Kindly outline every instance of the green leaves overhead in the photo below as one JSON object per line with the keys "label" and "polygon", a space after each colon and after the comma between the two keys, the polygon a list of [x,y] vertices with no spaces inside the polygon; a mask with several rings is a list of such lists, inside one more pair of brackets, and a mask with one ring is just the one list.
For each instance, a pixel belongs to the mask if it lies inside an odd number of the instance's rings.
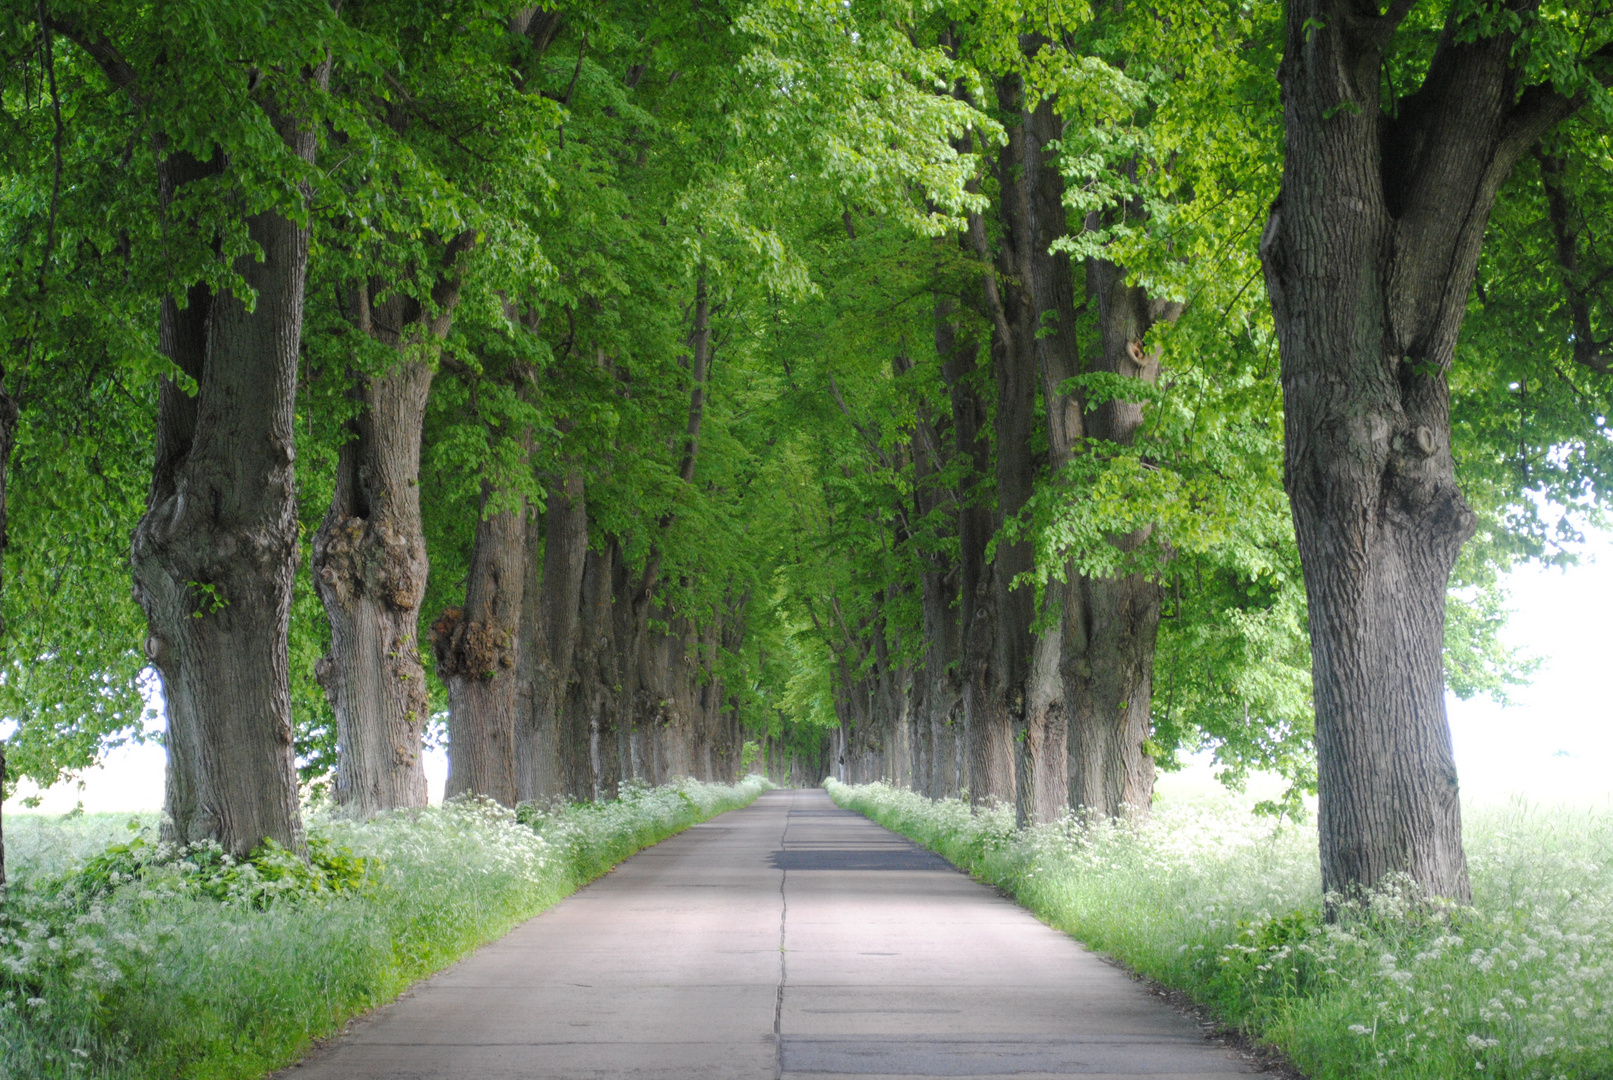
{"label": "green leaves overhead", "polygon": [[[298,404],[299,513],[310,535],[327,507],[357,378],[386,371],[399,353],[354,326],[354,284],[413,300],[426,320],[456,301],[452,332],[408,347],[435,369],[419,482],[432,568],[421,628],[460,600],[484,484],[534,516],[557,476],[584,474],[593,543],[621,550],[625,575],[655,565],[658,613],[727,628],[709,675],[752,729],[810,741],[832,724],[850,684],[880,664],[910,680],[925,660],[924,587],[958,552],[962,514],[995,505],[995,479],[958,443],[954,401],[978,401],[988,458],[995,385],[983,262],[962,231],[1003,242],[1001,149],[1021,107],[1051,101],[1060,126],[1048,150],[1066,187],[1057,249],[1070,257],[1079,305],[1084,259],[1116,264],[1153,299],[1186,305],[1137,347],[1163,350],[1157,385],[1099,370],[1096,302],[1076,311],[1080,372],[1061,387],[1085,415],[1116,400],[1141,404],[1144,424],[1128,444],[1082,438],[1065,468],[1052,468],[1045,399],[1031,436],[1037,492],[1000,537],[1034,542],[1034,581],[1143,572],[1164,589],[1151,752],[1214,746],[1231,773],[1274,767],[1307,784],[1310,700],[1304,592],[1283,490],[1280,391],[1258,243],[1281,171],[1281,4],[1265,0],[1119,5],[883,0],[723,0],[695,5],[565,3],[520,9],[479,0],[191,0],[167,5],[68,1],[0,9],[0,327],[8,346],[4,386],[22,402],[5,564],[0,712],[14,723],[12,768],[48,782],[139,721],[142,624],[127,597],[126,539],[144,504],[156,376],[178,377],[156,343],[157,310],[195,287],[242,288],[233,260],[260,257],[241,222],[272,208],[312,227]],[[1528,72],[1587,103],[1504,183],[1451,380],[1454,452],[1481,530],[1457,572],[1447,654],[1454,690],[1499,693],[1526,671],[1499,643],[1498,575],[1518,558],[1566,559],[1580,530],[1597,524],[1613,461],[1607,428],[1613,348],[1606,25],[1588,5],[1557,5],[1526,16]],[[311,777],[331,760],[329,713],[312,674],[328,638],[305,578],[294,610],[293,687]],[[1443,7],[1418,4],[1392,44],[1386,102],[1416,82],[1443,24]],[[710,362],[695,411],[694,297],[709,297]],[[183,154],[221,170],[159,194],[157,164]],[[1475,1],[1461,32],[1477,33],[1512,9]],[[287,125],[318,141],[313,164],[286,149]]]}

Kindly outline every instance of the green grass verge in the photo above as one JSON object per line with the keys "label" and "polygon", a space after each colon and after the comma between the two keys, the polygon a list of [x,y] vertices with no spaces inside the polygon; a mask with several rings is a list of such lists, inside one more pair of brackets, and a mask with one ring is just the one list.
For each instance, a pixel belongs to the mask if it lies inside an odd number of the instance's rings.
{"label": "green grass verge", "polygon": [[958,800],[934,801],[880,784],[853,786],[826,783],[835,801],[913,839],[977,877],[1009,891],[1040,918],[1151,979],[1186,992],[1230,1024],[1278,1048],[1314,1080],[1372,1077],[1406,1080],[1502,1077],[1523,1080],[1606,1080],[1613,1075],[1613,811],[1533,808],[1520,803],[1467,811],[1466,841],[1475,901],[1465,909],[1419,902],[1403,884],[1349,907],[1337,923],[1323,922],[1314,829],[1259,819],[1235,799],[1162,801],[1142,827],[1062,823],[1016,831],[1010,808],[975,813]]}
{"label": "green grass verge", "polygon": [[[278,890],[254,869],[233,867],[221,892],[219,872],[169,860],[121,880],[92,860],[116,839],[129,840],[128,817],[8,821],[7,836],[17,879],[0,910],[0,1078],[105,1078],[109,1080],[231,1080],[260,1076],[298,1058],[311,1043],[541,911],[635,852],[717,814],[749,804],[769,784],[755,776],[733,787],[687,782],[626,792],[620,801],[514,812],[474,802],[388,815],[364,824],[314,816],[309,835],[369,860],[353,886]],[[135,818],[133,831],[150,830],[151,822]]]}

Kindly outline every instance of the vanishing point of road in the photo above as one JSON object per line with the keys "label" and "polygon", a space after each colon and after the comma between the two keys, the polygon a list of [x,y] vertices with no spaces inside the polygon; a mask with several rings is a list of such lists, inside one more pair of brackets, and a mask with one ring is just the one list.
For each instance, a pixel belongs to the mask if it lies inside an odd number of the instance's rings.
{"label": "vanishing point of road", "polygon": [[1249,1075],[1238,1058],[1135,981],[938,857],[854,813],[837,809],[822,790],[776,790],[636,855],[614,871],[369,1016],[281,1077],[285,1080],[548,1080],[552,1078],[640,1078],[644,1080],[772,1080],[813,1077],[1109,1077],[1210,1080]]}

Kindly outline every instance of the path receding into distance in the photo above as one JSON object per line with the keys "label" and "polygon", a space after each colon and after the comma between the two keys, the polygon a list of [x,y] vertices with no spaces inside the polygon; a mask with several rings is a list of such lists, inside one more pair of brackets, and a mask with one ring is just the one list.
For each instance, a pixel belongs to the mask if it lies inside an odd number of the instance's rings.
{"label": "path receding into distance", "polygon": [[819,790],[765,792],[752,806],[725,814],[638,854],[602,878],[375,1013],[280,1077],[290,1080],[520,1080],[543,1078],[662,1078],[772,1080],[785,1077],[1111,1077],[1207,1080],[1247,1075],[1239,1060],[1135,981],[940,858],[856,814],[839,809]]}

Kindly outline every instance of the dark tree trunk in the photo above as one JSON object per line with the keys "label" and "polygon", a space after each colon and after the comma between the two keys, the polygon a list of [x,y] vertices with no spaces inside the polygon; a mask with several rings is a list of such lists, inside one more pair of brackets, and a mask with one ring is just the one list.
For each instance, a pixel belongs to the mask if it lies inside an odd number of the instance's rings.
{"label": "dark tree trunk", "polygon": [[[954,797],[960,792],[956,746],[962,726],[961,643],[958,606],[958,568],[943,551],[925,552],[920,584],[924,642],[923,667],[913,678],[915,789],[933,798]],[[941,436],[927,416],[922,414],[913,439],[916,481],[915,507],[921,519],[937,513],[949,494],[938,487],[936,478],[950,455],[943,452]],[[938,352],[949,363],[957,344],[946,305],[938,302],[936,335]]]}
{"label": "dark tree trunk", "polygon": [[[293,465],[293,411],[308,252],[307,229],[274,212],[250,217],[247,231],[264,257],[241,257],[234,266],[254,295],[249,298],[192,287],[186,309],[165,298],[159,325],[161,349],[199,385],[193,400],[167,380],[160,390],[157,456],[147,510],[132,535],[134,592],[148,618],[147,655],[161,676],[167,716],[168,763],[165,836],[186,843],[212,838],[236,855],[245,855],[267,838],[300,852],[303,842],[293,755],[288,676],[287,634],[297,542]],[[173,154],[158,167],[162,203],[166,206],[179,186],[222,167]],[[313,161],[314,139],[281,117],[280,134],[300,157]]]}
{"label": "dark tree trunk", "polygon": [[426,805],[421,736],[430,712],[418,639],[419,609],[429,570],[422,527],[418,480],[422,425],[437,352],[448,333],[459,288],[452,264],[473,240],[468,232],[446,246],[442,274],[432,294],[436,311],[428,314],[417,301],[374,279],[352,289],[352,317],[357,329],[396,352],[395,365],[381,374],[356,376],[355,395],[362,404],[338,456],[336,483],[331,506],[312,543],[313,578],[331,624],[332,645],[316,670],[336,715],[338,756],[334,798],[348,813],[363,819],[394,808]]}
{"label": "dark tree trunk", "polygon": [[[1032,337],[1047,422],[1050,469],[1055,475],[1067,465],[1083,434],[1079,396],[1064,389],[1065,381],[1081,372],[1072,268],[1068,254],[1053,250],[1053,244],[1071,233],[1064,201],[1065,185],[1053,144],[1060,136],[1061,126],[1052,100],[1045,100],[1026,117],[1021,167],[1025,182],[1022,232],[1026,238],[1016,241],[1022,276],[1034,300],[1035,323],[1018,331]],[[1018,743],[1020,772],[1017,802],[1020,823],[1055,821],[1068,804],[1069,708],[1063,671],[1074,587],[1067,567],[1062,580],[1050,577],[1044,589],[1043,616],[1048,625],[1035,639],[1026,693],[1026,710]]]}
{"label": "dark tree trunk", "polygon": [[[1447,377],[1494,195],[1517,159],[1574,106],[1545,87],[1521,88],[1515,64],[1516,33],[1469,39],[1451,15],[1419,91],[1386,111],[1380,99],[1383,56],[1410,4],[1398,2],[1387,16],[1342,0],[1295,0],[1289,4],[1287,45],[1280,75],[1284,91],[1286,157],[1282,188],[1260,243],[1281,353],[1287,453],[1285,475],[1309,599],[1320,798],[1319,827],[1324,890],[1343,894],[1406,871],[1429,893],[1465,901],[1469,894],[1456,775],[1444,706],[1443,631],[1448,574],[1476,519],[1458,491],[1450,445]],[[1530,19],[1535,4],[1521,0],[1507,5]]]}
{"label": "dark tree trunk", "polygon": [[561,749],[568,797],[581,801],[613,797],[620,777],[617,747],[617,701],[622,679],[613,618],[612,579],[619,554],[613,542],[602,550],[589,549],[585,557],[574,668],[575,678],[569,687],[561,720]]}
{"label": "dark tree trunk", "polygon": [[[1023,86],[1017,75],[998,80],[998,105],[1015,116],[997,163],[1004,240],[993,267],[982,222],[971,222],[971,237],[984,264],[986,305],[993,322],[991,353],[997,393],[995,428],[996,528],[1017,515],[1031,496],[1035,467],[1031,447],[1038,376],[1035,336],[1040,327],[1034,294],[1025,271],[1033,243],[1025,171],[1027,130],[1022,114]],[[1033,569],[1033,545],[1023,540],[997,543],[995,557],[975,586],[976,600],[966,632],[968,661],[965,696],[970,744],[970,796],[973,804],[1018,803],[1019,790],[1016,780],[1016,736],[1022,734],[1027,710],[1027,680],[1031,672],[1035,599],[1033,586],[1013,584],[1016,577]]]}
{"label": "dark tree trunk", "polygon": [[444,795],[449,798],[465,794],[484,796],[509,806],[516,803],[514,746],[519,622],[524,584],[526,514],[521,507],[488,511],[494,492],[484,483],[482,517],[478,523],[463,608],[448,609],[431,628],[438,673],[449,690],[449,772]]}
{"label": "dark tree trunk", "polygon": [[571,790],[565,758],[565,734],[561,713],[565,702],[582,625],[581,610],[584,571],[588,550],[588,526],[582,472],[573,470],[549,491],[542,535],[530,528],[527,537],[527,583],[523,593],[515,749],[517,798],[525,802],[562,795]]}
{"label": "dark tree trunk", "polygon": [[[943,550],[925,552],[920,584],[924,642],[923,668],[914,679],[916,789],[932,798],[956,797],[962,786],[957,767],[957,745],[962,728],[962,642],[959,623],[959,567]],[[944,503],[951,502],[953,515],[962,517],[962,493],[941,488],[939,476],[952,455],[944,448],[942,435],[926,410],[921,412],[914,436],[915,510],[920,521],[942,512]],[[951,298],[938,296],[935,307],[935,343],[945,381],[951,386],[974,366],[975,344],[958,341]],[[965,391],[959,386],[954,395],[961,396]]]}
{"label": "dark tree trunk", "polygon": [[[938,343],[951,402],[954,439],[957,453],[969,462],[969,472],[959,491],[958,525],[959,531],[958,596],[959,647],[954,654],[958,662],[953,677],[959,693],[959,725],[954,731],[954,776],[958,784],[957,795],[972,789],[973,717],[970,708],[971,659],[968,654],[969,638],[978,626],[984,630],[993,622],[985,554],[993,531],[989,495],[982,487],[991,469],[990,445],[986,434],[987,412],[977,384],[979,343],[971,338],[958,336],[949,319],[938,314]],[[971,217],[970,228],[984,259],[984,223],[978,216]],[[994,287],[988,276],[983,286]]]}
{"label": "dark tree trunk", "polygon": [[[657,756],[665,717],[660,703],[666,699],[650,692],[650,684],[659,680],[648,671],[649,627],[662,557],[661,544],[654,542],[642,572],[635,575],[625,561],[617,559],[615,590],[617,597],[617,643],[622,649],[621,664],[624,677],[620,696],[619,749],[624,776],[656,782]],[[690,394],[682,453],[677,470],[684,486],[692,485],[699,453],[711,356],[710,307],[706,277],[702,271],[696,280],[692,325],[688,339],[689,352]],[[657,524],[663,536],[676,522],[676,508],[669,508]]]}

